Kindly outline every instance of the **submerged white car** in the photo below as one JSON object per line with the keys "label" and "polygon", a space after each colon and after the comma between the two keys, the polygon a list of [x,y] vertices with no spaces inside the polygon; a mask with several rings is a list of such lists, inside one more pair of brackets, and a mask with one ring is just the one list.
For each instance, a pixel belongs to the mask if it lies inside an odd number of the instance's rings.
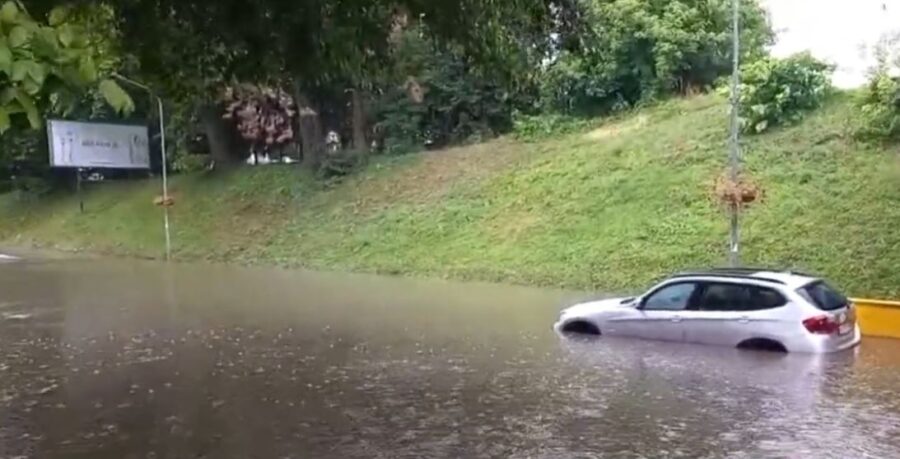
{"label": "submerged white car", "polygon": [[841,351],[857,345],[861,339],[854,304],[820,278],[800,273],[744,268],[677,274],[658,284],[640,297],[612,299],[584,303],[563,310],[554,328],[558,333],[577,333],[610,336],[627,336],[647,339],[793,352],[824,353]]}

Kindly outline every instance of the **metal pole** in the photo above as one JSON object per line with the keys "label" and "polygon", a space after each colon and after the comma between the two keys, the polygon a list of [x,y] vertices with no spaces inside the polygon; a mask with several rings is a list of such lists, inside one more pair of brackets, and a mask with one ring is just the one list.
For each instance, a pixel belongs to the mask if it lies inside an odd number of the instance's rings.
{"label": "metal pole", "polygon": [[84,213],[84,202],[82,192],[82,169],[77,167],[76,172],[76,193],[79,198],[79,203],[80,213]]}
{"label": "metal pole", "polygon": [[164,221],[165,243],[165,258],[167,262],[171,259],[171,242],[168,205],[169,201],[167,177],[167,161],[166,140],[164,114],[164,106],[161,97],[157,96],[149,86],[116,73],[112,75],[120,80],[147,91],[151,98],[156,98],[158,105],[159,124],[161,140],[162,181],[163,195]]}
{"label": "metal pole", "polygon": [[[740,12],[740,0],[732,0],[733,19],[732,28],[733,52],[733,70],[731,82],[731,115],[730,138],[730,152],[729,157],[731,182],[736,185],[740,172],[740,152],[739,137],[740,123],[739,119],[740,97]],[[730,264],[734,267],[740,266],[740,209],[737,202],[731,204],[730,241]]]}
{"label": "metal pole", "polygon": [[161,140],[162,176],[163,198],[164,220],[165,242],[165,257],[166,261],[170,261],[171,255],[171,242],[169,218],[169,202],[167,176],[167,162],[166,139],[163,102],[161,98],[157,96],[159,115],[159,121]]}

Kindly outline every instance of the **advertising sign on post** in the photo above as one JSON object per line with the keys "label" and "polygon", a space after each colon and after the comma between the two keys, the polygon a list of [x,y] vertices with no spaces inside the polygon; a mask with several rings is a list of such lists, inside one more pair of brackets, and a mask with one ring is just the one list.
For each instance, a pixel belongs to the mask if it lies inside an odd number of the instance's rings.
{"label": "advertising sign on post", "polygon": [[142,125],[127,125],[92,123],[55,120],[50,120],[47,127],[50,150],[50,161],[52,167],[89,168],[150,169],[150,164],[148,128]]}

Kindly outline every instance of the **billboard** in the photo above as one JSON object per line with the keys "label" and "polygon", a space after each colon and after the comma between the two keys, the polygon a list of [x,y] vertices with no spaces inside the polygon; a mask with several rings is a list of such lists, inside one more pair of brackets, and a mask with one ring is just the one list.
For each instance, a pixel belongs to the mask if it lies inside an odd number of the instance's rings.
{"label": "billboard", "polygon": [[92,123],[55,120],[50,120],[47,127],[50,150],[50,161],[52,167],[94,168],[149,169],[150,163],[148,130],[146,126]]}

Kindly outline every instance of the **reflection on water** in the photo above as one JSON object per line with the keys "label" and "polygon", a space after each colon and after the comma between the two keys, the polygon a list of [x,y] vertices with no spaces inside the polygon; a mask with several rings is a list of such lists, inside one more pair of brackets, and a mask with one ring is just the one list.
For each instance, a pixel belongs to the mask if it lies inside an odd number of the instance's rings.
{"label": "reflection on water", "polygon": [[558,291],[195,265],[167,267],[149,263],[94,261],[4,263],[0,272],[0,457],[133,458],[458,457],[763,458],[900,458],[900,342],[867,339],[855,352],[829,357],[741,352],[737,350],[623,340],[564,340],[551,333],[550,325],[561,307],[583,298]]}

